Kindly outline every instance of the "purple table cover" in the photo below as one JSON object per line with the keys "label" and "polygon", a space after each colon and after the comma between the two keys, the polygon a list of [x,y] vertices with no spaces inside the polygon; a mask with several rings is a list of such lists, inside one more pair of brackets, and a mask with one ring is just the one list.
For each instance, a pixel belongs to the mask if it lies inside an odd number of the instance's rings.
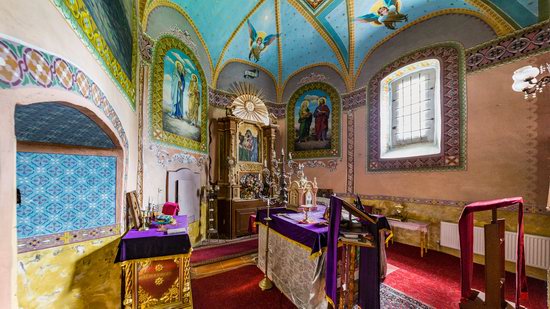
{"label": "purple table cover", "polygon": [[[191,246],[188,232],[169,235],[165,235],[163,231],[157,231],[157,226],[153,225],[146,231],[140,231],[133,229],[127,232],[121,240],[115,262],[120,262],[128,260],[182,254],[189,253]],[[187,216],[174,216],[177,223],[174,225],[167,225],[167,229],[182,228],[188,229],[188,225]]]}
{"label": "purple table cover", "polygon": [[[298,213],[292,210],[284,208],[272,208],[270,211],[270,216],[273,220],[269,223],[269,227],[280,234],[308,247],[311,248],[311,254],[319,252],[325,247],[327,246],[328,226],[324,226],[316,224],[301,224],[297,222],[304,218],[304,213]],[[316,211],[309,212],[309,218],[317,222],[325,222],[323,215],[325,210],[325,206],[319,205]],[[256,221],[265,224],[265,219],[267,215],[267,209],[258,209],[256,216]],[[284,213],[287,217],[280,215]]]}

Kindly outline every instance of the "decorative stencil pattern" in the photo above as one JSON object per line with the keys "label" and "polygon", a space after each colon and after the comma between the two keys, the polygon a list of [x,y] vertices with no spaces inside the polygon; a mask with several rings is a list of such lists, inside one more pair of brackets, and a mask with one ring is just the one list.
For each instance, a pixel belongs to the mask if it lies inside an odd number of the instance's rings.
{"label": "decorative stencil pattern", "polygon": [[15,126],[16,136],[18,141],[28,141],[59,144],[105,148],[116,148],[112,141],[102,129],[93,121],[85,115],[76,109],[59,103],[38,103],[33,105],[16,106],[15,119]]}
{"label": "decorative stencil pattern", "polygon": [[467,50],[466,58],[467,68],[469,72],[475,71],[528,56],[550,50],[550,21],[545,22],[526,29],[520,32],[494,40]]}
{"label": "decorative stencil pattern", "polygon": [[89,100],[105,114],[117,132],[122,143],[126,150],[128,149],[128,141],[126,135],[119,118],[114,109],[104,94],[94,82],[83,72],[72,64],[58,57],[42,51],[2,38],[0,38],[0,64],[5,64],[0,66],[0,89],[16,88],[23,87],[34,87],[60,89],[72,92]]}
{"label": "decorative stencil pattern", "polygon": [[[462,46],[458,43],[442,43],[409,54],[393,62],[378,72],[369,82],[368,97],[368,113],[367,126],[368,142],[367,167],[368,171],[397,171],[430,170],[436,169],[440,170],[461,169],[465,168],[466,153],[465,146],[465,114],[466,116],[464,70],[464,52]],[[442,119],[441,148],[441,154],[417,157],[390,159],[381,159],[380,142],[380,85],[383,78],[398,69],[415,62],[434,58],[439,59],[441,67],[441,115]]]}
{"label": "decorative stencil pattern", "polygon": [[343,109],[345,111],[347,111],[355,109],[366,105],[366,88],[364,87],[359,89],[358,89],[348,93],[342,95]]}
{"label": "decorative stencil pattern", "polygon": [[346,192],[352,194],[354,191],[354,167],[355,169],[354,162],[355,164],[354,157],[355,153],[354,152],[354,146],[355,134],[354,127],[355,125],[354,112],[350,110],[347,114],[347,175]]}
{"label": "decorative stencil pattern", "polygon": [[21,193],[21,204],[17,206],[17,234],[19,239],[93,228],[115,224],[116,218],[116,157],[17,152],[17,185]]}

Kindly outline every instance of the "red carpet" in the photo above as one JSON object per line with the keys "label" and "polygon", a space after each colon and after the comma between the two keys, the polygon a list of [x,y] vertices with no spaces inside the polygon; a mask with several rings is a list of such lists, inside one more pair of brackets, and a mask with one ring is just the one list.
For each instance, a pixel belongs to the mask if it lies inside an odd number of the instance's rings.
{"label": "red carpet", "polygon": [[[439,252],[431,251],[421,259],[418,248],[398,243],[395,243],[388,248],[387,252],[388,262],[400,269],[389,274],[384,283],[410,296],[436,308],[457,308],[460,300],[460,269],[459,258]],[[546,309],[546,282],[528,277],[529,301],[521,304],[531,309]],[[475,263],[473,288],[480,290],[484,290],[484,266]],[[513,300],[515,274],[506,273],[506,299]]]}
{"label": "red carpet", "polygon": [[260,308],[280,309],[287,308],[295,308],[295,306],[275,287],[267,291],[261,291],[258,284],[263,277],[263,273],[254,265],[249,265],[237,269],[212,276],[191,281],[192,287],[194,309],[212,309],[221,308],[225,309]]}
{"label": "red carpet", "polygon": [[209,247],[201,248],[194,249],[191,258],[191,266],[197,266],[233,258],[257,252],[258,248],[258,238],[253,238],[253,239]]}

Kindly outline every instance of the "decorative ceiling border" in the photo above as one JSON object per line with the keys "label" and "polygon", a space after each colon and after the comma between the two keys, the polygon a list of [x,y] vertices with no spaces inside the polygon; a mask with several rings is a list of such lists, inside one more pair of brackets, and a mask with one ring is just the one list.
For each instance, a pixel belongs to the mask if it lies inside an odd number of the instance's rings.
{"label": "decorative ceiling border", "polygon": [[[212,57],[207,45],[204,40],[202,36],[191,17],[178,5],[168,0],[154,0],[146,6],[141,23],[145,30],[146,33],[150,14],[151,15],[154,10],[160,7],[167,7],[175,10],[185,18],[191,26],[193,30],[197,36],[203,47],[206,53],[209,64],[210,73],[213,77],[214,73],[214,67]],[[213,80],[211,85],[215,85],[215,81]]]}
{"label": "decorative ceiling border", "polygon": [[550,21],[547,21],[539,23],[494,40],[473,47],[466,50],[466,67],[468,72],[473,72],[486,69],[495,66],[518,60],[526,57],[536,55],[550,50]]}
{"label": "decorative ceiling border", "polygon": [[220,65],[223,61],[223,57],[224,57],[226,52],[234,38],[246,21],[248,19],[255,13],[260,6],[264,4],[266,0],[259,0],[259,1],[247,14],[241,21],[236,28],[232,33],[228,40],[225,44],[221,52],[215,67],[213,76],[213,80],[212,84],[216,86],[217,80],[221,71]]}
{"label": "decorative ceiling border", "polygon": [[[128,100],[133,111],[135,111],[136,107],[135,102],[135,86],[136,80],[135,76],[130,79],[122,69],[120,64],[113,54],[109,46],[97,26],[86,6],[83,0],[51,0],[61,14],[74,30],[91,53],[96,58],[107,74],[121,92]],[[132,75],[135,75],[137,63],[137,32],[135,19],[137,15],[135,5],[132,5],[132,16],[133,20],[131,28],[133,38],[132,47],[132,63],[131,67]]]}
{"label": "decorative ceiling border", "polygon": [[360,75],[365,64],[372,54],[382,45],[405,30],[413,26],[433,18],[444,15],[451,14],[462,14],[476,17],[488,24],[498,36],[502,36],[514,31],[512,27],[501,29],[498,18],[497,20],[488,19],[485,15],[478,12],[466,9],[443,9],[445,10],[436,11],[429,14],[425,15],[420,18],[410,22],[393,32],[391,34],[375,44],[364,57],[352,79],[352,86],[355,87],[357,80]]}

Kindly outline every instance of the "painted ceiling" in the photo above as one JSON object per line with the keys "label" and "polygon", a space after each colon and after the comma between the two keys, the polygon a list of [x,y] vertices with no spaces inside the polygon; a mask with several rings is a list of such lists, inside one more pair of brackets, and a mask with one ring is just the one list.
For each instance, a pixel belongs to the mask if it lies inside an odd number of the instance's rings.
{"label": "painted ceiling", "polygon": [[[431,17],[447,14],[465,14],[475,16],[487,23],[499,36],[536,23],[549,16],[539,17],[539,5],[548,6],[548,0],[361,0],[177,0],[147,0],[144,11],[149,13],[160,7],[171,7],[182,14],[196,31],[196,35],[208,54],[214,84],[224,66],[232,61],[246,63],[265,69],[280,88],[293,75],[306,68],[318,65],[330,66],[339,72],[348,86],[353,86],[357,73],[365,59],[373,49],[397,33]],[[146,21],[148,16],[143,16],[142,21]],[[165,21],[166,26],[171,21]]]}

